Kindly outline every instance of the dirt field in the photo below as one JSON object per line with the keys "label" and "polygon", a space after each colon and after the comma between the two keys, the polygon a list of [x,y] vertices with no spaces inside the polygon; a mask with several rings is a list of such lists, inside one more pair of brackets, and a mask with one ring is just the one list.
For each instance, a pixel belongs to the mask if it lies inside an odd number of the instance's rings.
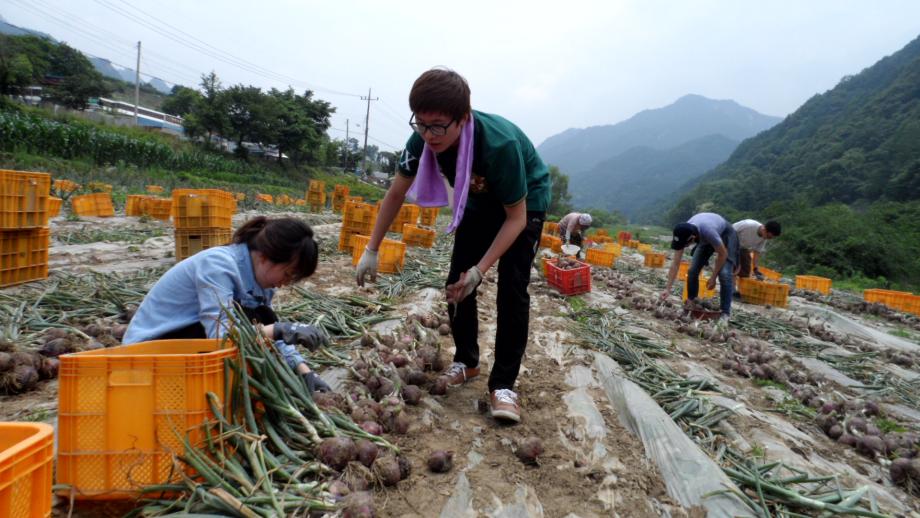
{"label": "dirt field", "polygon": [[[442,516],[620,517],[705,516],[703,508],[682,504],[673,496],[642,440],[624,425],[595,362],[594,352],[572,328],[572,312],[580,308],[598,308],[614,317],[622,328],[665,344],[674,354],[661,360],[671,370],[686,377],[710,380],[721,391],[712,398],[735,413],[720,430],[734,448],[767,461],[780,461],[813,474],[836,475],[845,487],[866,486],[882,513],[919,517],[920,503],[888,478],[888,459],[868,457],[827,437],[812,419],[789,409],[789,393],[776,384],[763,383],[722,368],[725,357],[742,338],[765,348],[781,349],[783,344],[758,339],[739,327],[725,340],[713,339],[698,329],[678,330],[681,323],[637,306],[636,300],[653,298],[662,287],[665,271],[641,268],[642,256],[626,253],[619,261],[617,278],[596,271],[592,293],[578,298],[578,304],[555,293],[535,269],[532,274],[530,340],[516,390],[521,394],[523,422],[515,426],[500,425],[481,410],[487,398],[486,379],[493,358],[495,281],[489,274],[480,289],[480,341],[483,375],[443,396],[425,395],[420,406],[410,408],[413,423],[408,434],[392,438],[412,463],[412,475],[395,487],[375,494],[380,516],[413,517]],[[140,243],[121,242],[74,244],[53,243],[50,260],[52,272],[128,272],[146,268],[167,267],[174,262],[171,227],[159,223],[118,217],[71,222],[58,218],[52,223],[52,236],[98,225],[129,232],[161,234]],[[788,309],[765,308],[736,302],[734,321],[763,317],[825,328],[824,341],[811,332],[803,340],[823,351],[855,352],[899,348],[914,356],[920,352],[920,332],[880,319],[836,309],[833,315],[815,314],[814,303],[793,296]],[[37,420],[55,424],[57,381],[49,381],[30,393],[0,398],[0,420]],[[338,297],[352,293],[373,299],[376,291],[356,288],[350,258],[342,254],[327,254],[306,288]],[[870,391],[818,357],[793,354],[798,370],[823,373],[822,393],[835,393],[848,398],[869,397]],[[440,291],[424,288],[397,300],[396,319],[404,319],[409,313],[445,311]],[[886,414],[916,433],[920,410],[889,393],[884,399]],[[536,466],[522,464],[513,454],[519,439],[538,436],[546,449]],[[454,470],[434,475],[424,467],[429,452],[440,449],[454,451]],[[322,240],[336,241],[339,233],[336,215],[306,215]],[[74,516],[105,516],[124,509],[79,507]],[[917,383],[916,367],[898,368],[906,382]],[[64,516],[68,511],[66,502],[60,501],[54,513]],[[448,358],[452,344],[449,336],[440,339]],[[288,290],[279,294],[279,302],[293,296]],[[342,376],[328,372],[338,386]],[[235,225],[247,217],[238,214]]]}

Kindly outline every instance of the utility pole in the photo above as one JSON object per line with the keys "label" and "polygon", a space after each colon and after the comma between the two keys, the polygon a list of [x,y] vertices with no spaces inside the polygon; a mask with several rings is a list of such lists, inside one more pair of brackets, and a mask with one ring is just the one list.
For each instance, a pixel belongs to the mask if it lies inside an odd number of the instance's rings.
{"label": "utility pole", "polygon": [[138,41],[137,46],[137,61],[136,68],[135,91],[134,114],[134,123],[136,127],[138,124],[138,116],[139,94],[140,69],[141,51],[141,41]]}
{"label": "utility pole", "polygon": [[364,146],[363,155],[362,170],[365,175],[367,175],[367,170],[366,166],[367,160],[367,145],[369,126],[369,114],[370,102],[373,101],[379,100],[379,98],[371,98],[371,90],[369,87],[369,92],[367,97],[365,98],[362,97],[362,100],[367,100],[367,107],[365,125]]}
{"label": "utility pole", "polygon": [[344,160],[343,171],[347,171],[349,151],[349,120],[350,119],[346,118],[346,134],[344,150]]}

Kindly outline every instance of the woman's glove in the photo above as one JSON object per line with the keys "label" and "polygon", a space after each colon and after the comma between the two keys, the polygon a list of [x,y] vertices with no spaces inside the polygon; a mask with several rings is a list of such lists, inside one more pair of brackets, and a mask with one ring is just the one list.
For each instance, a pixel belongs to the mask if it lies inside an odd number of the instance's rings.
{"label": "woman's glove", "polygon": [[356,269],[356,280],[358,286],[364,286],[365,278],[369,276],[371,282],[376,282],[378,263],[378,252],[366,248],[362,254]]}
{"label": "woman's glove", "polygon": [[447,287],[447,297],[449,303],[458,304],[473,292],[482,282],[482,275],[478,266],[474,266],[462,274],[459,281]]}
{"label": "woman's glove", "polygon": [[273,324],[274,328],[273,338],[276,340],[281,340],[288,344],[298,344],[303,346],[312,351],[323,345],[328,344],[329,340],[325,333],[319,328],[307,324],[287,322],[277,322]]}
{"label": "woman's glove", "polygon": [[311,394],[315,392],[331,392],[332,388],[314,372],[312,371],[302,375],[307,386]]}

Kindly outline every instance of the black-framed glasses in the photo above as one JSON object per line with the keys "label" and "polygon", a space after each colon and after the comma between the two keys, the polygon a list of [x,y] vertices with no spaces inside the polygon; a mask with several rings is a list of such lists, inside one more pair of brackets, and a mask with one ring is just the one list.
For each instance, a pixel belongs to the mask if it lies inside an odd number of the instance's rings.
{"label": "black-framed glasses", "polygon": [[455,123],[456,119],[451,120],[448,124],[425,124],[415,120],[415,115],[413,114],[409,122],[410,127],[420,135],[424,135],[426,131],[435,136],[442,136],[446,134],[449,127]]}

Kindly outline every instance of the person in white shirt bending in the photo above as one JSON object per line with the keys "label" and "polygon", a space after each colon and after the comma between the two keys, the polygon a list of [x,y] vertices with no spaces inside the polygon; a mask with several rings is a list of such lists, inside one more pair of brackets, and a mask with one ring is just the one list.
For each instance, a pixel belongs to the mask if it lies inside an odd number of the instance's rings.
{"label": "person in white shirt bending", "polygon": [[768,221],[765,225],[753,219],[745,219],[732,224],[738,236],[741,250],[739,265],[740,269],[738,276],[744,278],[753,276],[760,280],[764,279],[758,267],[760,258],[766,251],[766,242],[781,235],[781,225],[775,221]]}

